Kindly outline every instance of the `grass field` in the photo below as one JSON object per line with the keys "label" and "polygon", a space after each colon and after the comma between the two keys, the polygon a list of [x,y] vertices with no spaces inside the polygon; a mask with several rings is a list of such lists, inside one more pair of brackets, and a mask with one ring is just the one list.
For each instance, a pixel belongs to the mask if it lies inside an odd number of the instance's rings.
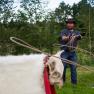
{"label": "grass field", "polygon": [[64,84],[63,88],[61,89],[60,89],[57,87],[56,86],[57,94],[94,94],[94,72],[89,71],[79,68],[78,69],[78,82],[77,86],[73,86],[71,83],[70,78],[70,71],[68,68],[67,73],[67,79],[66,77],[67,80]]}

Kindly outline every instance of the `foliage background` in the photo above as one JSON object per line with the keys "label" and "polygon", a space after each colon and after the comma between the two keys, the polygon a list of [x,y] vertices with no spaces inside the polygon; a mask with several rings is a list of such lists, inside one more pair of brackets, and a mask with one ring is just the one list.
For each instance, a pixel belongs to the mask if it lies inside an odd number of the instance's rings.
{"label": "foliage background", "polygon": [[[80,47],[87,50],[92,52],[93,54],[94,52],[94,16],[94,9],[93,5],[87,2],[87,0],[82,0],[77,4],[73,4],[72,6],[68,5],[63,2],[60,3],[59,7],[54,10],[56,11],[50,11],[45,10],[46,4],[47,3],[40,1],[42,0],[20,0],[20,6],[19,10],[15,11],[16,9],[17,8],[13,6],[14,2],[14,0],[0,0],[0,55],[4,55],[15,54],[13,55],[22,54],[29,54],[34,51],[32,51],[28,49],[22,47],[11,42],[9,38],[12,36],[20,38],[34,46],[42,50],[51,53],[55,53],[58,49],[59,51],[59,47],[54,47],[53,44],[55,43],[59,43],[58,40],[61,30],[65,28],[65,21],[68,15],[69,15],[73,16],[76,21],[76,29],[77,29],[83,33],[84,32],[86,33],[82,40],[79,43],[79,47]],[[86,61],[85,63],[86,65],[86,62],[90,62],[90,60],[94,60],[90,57],[89,53],[88,55],[84,53],[78,51],[78,57],[80,61],[84,63],[84,61]]]}

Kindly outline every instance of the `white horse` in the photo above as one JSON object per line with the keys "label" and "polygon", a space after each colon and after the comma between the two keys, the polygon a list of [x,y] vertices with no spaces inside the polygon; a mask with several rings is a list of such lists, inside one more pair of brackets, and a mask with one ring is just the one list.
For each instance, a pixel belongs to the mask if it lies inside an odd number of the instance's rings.
{"label": "white horse", "polygon": [[[47,56],[43,54],[29,54],[31,55],[14,56],[10,55],[12,56],[0,56],[0,94],[45,94],[44,82],[43,77],[44,64],[43,59]],[[59,83],[62,78],[63,72],[64,67],[63,66],[62,61],[59,59],[54,57],[50,57],[48,61],[49,71],[49,79],[51,84]],[[60,57],[60,52],[55,55],[56,56]]]}

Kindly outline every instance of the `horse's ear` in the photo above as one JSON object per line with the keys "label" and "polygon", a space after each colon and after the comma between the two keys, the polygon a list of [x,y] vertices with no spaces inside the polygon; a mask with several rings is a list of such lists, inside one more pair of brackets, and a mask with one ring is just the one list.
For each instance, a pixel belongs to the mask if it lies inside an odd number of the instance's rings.
{"label": "horse's ear", "polygon": [[55,55],[55,56],[60,57],[61,53],[65,52],[64,51],[63,49],[62,51],[58,51]]}

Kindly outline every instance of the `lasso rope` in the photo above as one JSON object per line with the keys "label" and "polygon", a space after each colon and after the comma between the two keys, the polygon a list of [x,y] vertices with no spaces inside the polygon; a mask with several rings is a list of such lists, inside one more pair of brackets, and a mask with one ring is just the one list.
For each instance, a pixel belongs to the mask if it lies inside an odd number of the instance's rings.
{"label": "lasso rope", "polygon": [[[21,39],[14,37],[10,37],[10,40],[15,43],[26,48],[28,48],[37,52],[47,54],[45,55],[49,55],[49,54],[42,51],[32,46],[26,42]],[[21,42],[18,42],[19,41]]]}
{"label": "lasso rope", "polygon": [[[71,64],[77,66],[79,66],[89,71],[94,71],[90,69],[89,69],[86,67],[76,63],[77,62],[75,62],[62,58],[49,54],[36,48],[32,46],[26,42],[18,38],[14,37],[10,37],[10,40],[15,43],[26,48],[28,48],[34,51],[45,54],[45,55],[52,56],[58,58],[62,60],[66,63]],[[18,41],[19,41],[19,42],[18,43]]]}
{"label": "lasso rope", "polygon": [[90,56],[94,57],[94,54],[84,49],[77,47],[70,46],[66,45],[58,44],[53,44],[53,46],[64,47],[71,47],[82,52],[84,52],[90,55]]}

